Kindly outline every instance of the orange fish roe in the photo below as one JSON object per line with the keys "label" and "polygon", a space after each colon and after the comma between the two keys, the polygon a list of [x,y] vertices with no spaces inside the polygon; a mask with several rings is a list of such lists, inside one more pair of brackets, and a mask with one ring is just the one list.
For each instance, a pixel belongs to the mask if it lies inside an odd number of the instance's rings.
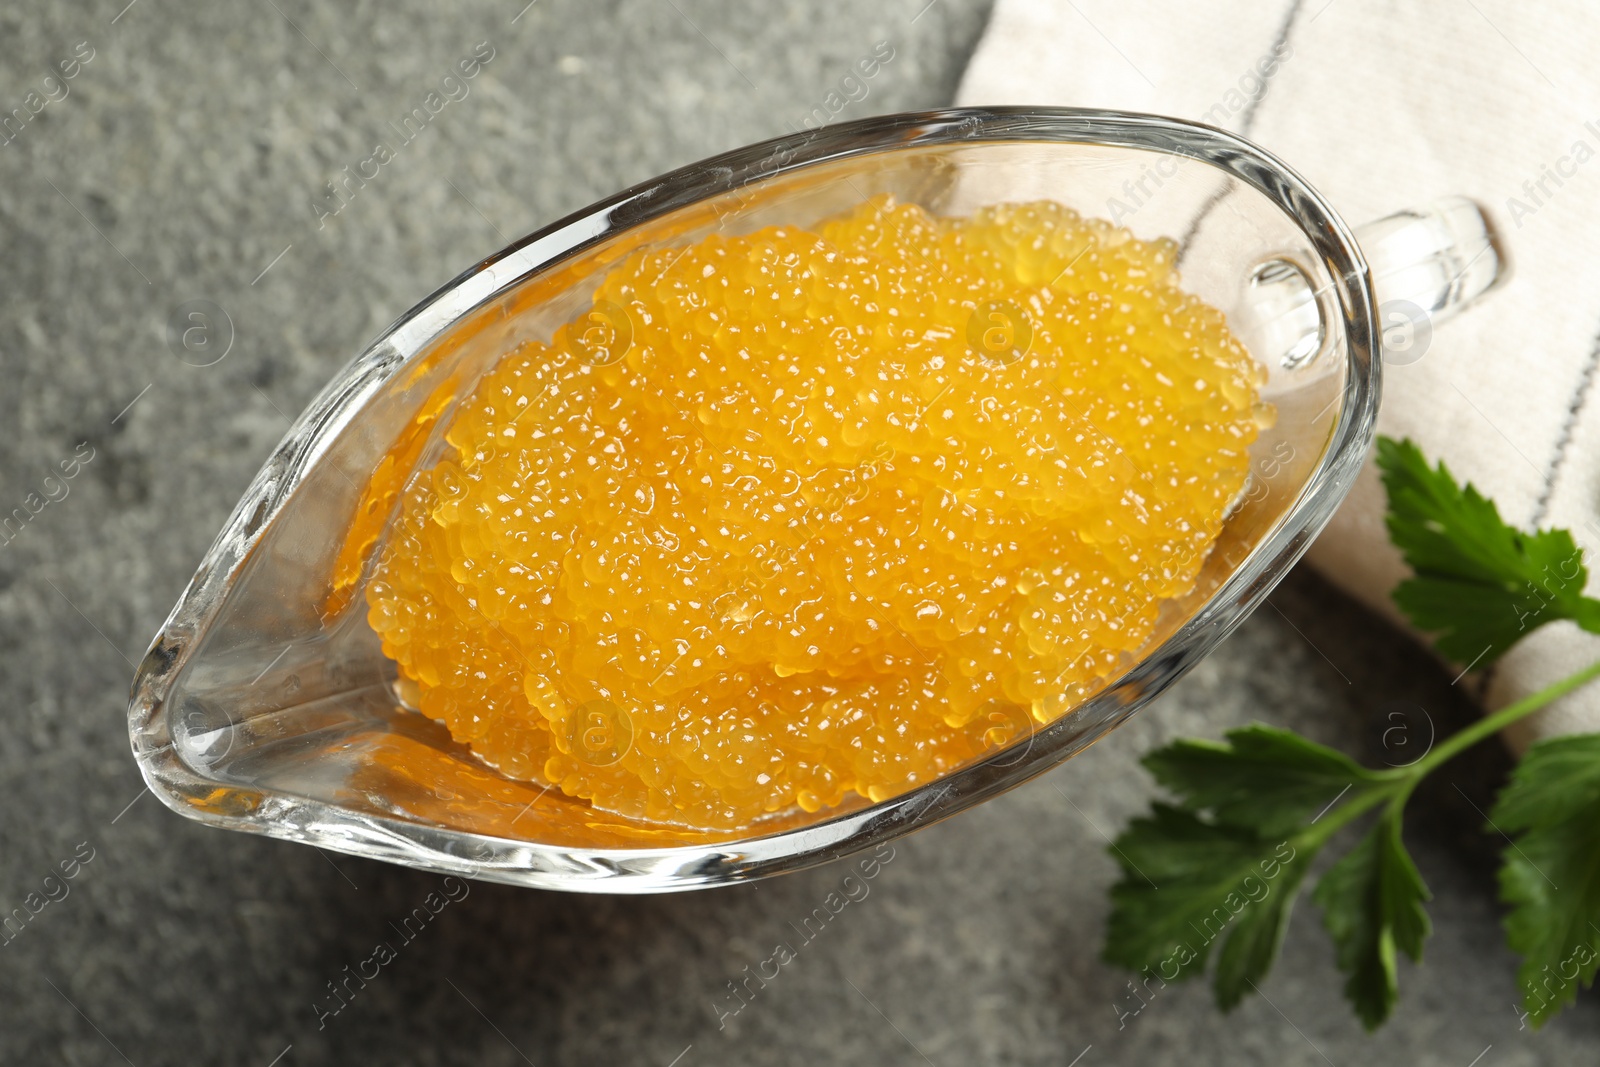
{"label": "orange fish roe", "polygon": [[693,827],[732,828],[793,805],[815,812],[855,792],[877,801],[928,781],[1065,712],[1120,670],[1151,635],[1161,601],[1188,592],[1248,474],[1247,449],[1258,433],[1260,372],[1216,310],[1178,289],[1173,241],[1149,242],[1053,203],[1008,204],[949,219],[880,197],[811,230],[785,226],[633,255],[603,278],[591,313],[505,355],[451,417],[448,455],[407,486],[367,596],[370,621],[399,670],[401,695],[509,777],[548,781],[608,812]]}

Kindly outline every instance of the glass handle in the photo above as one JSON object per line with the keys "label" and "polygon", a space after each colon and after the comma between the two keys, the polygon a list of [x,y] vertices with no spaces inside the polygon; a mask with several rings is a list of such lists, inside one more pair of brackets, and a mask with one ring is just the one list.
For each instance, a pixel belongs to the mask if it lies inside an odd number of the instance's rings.
{"label": "glass handle", "polygon": [[[1403,364],[1415,361],[1427,347],[1433,328],[1464,308],[1507,276],[1507,261],[1486,215],[1476,203],[1463,197],[1444,198],[1421,210],[1402,211],[1354,229],[1367,260],[1377,300],[1385,363]],[[1306,272],[1291,256],[1267,258],[1250,274],[1234,317],[1237,333],[1269,367],[1295,371],[1311,363],[1327,346],[1324,319]]]}
{"label": "glass handle", "polygon": [[1403,302],[1413,304],[1436,324],[1449,319],[1500,280],[1505,262],[1483,209],[1467,198],[1453,197],[1438,201],[1423,211],[1403,211],[1357,228],[1355,233],[1368,262],[1380,307]]}

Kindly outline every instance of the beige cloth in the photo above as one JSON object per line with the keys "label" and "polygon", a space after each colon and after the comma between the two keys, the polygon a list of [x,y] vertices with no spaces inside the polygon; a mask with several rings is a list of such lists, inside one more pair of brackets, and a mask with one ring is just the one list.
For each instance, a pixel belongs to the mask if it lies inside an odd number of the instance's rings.
{"label": "beige cloth", "polygon": [[[1213,0],[1181,5],[1149,0],[1000,0],[957,96],[963,105],[1037,104],[1142,110],[1204,121],[1244,134],[1290,163],[1356,225],[1448,195],[1465,195],[1489,209],[1513,267],[1510,281],[1434,332],[1429,347],[1415,363],[1386,366],[1380,432],[1412,438],[1494,499],[1511,523],[1567,526],[1586,551],[1592,577],[1600,568],[1600,522],[1595,509],[1600,473],[1600,401],[1593,397],[1600,319],[1600,209],[1600,99],[1592,59],[1600,53],[1600,22],[1571,1],[1527,6],[1504,0]],[[1387,595],[1405,571],[1382,526],[1383,495],[1371,464],[1308,558],[1328,577],[1382,613],[1397,618]],[[1600,640],[1563,623],[1535,632],[1478,681],[1487,705],[1501,707],[1600,657]],[[1537,735],[1600,730],[1600,685],[1571,695],[1525,723],[1511,740],[1520,747]]]}

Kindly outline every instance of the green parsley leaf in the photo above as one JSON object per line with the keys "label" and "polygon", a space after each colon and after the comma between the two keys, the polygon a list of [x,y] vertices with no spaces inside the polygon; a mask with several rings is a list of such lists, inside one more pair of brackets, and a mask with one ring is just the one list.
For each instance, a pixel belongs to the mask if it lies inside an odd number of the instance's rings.
{"label": "green parsley leaf", "polygon": [[1217,1004],[1225,1011],[1233,1008],[1241,1001],[1248,988],[1252,990],[1264,979],[1280,952],[1294,903],[1316,852],[1315,848],[1283,841],[1274,847],[1274,858],[1281,856],[1285,850],[1291,850],[1277,878],[1255,879],[1242,883],[1246,890],[1260,895],[1251,897],[1236,920],[1236,926],[1220,950],[1213,982]]}
{"label": "green parsley leaf", "polygon": [[1415,573],[1393,592],[1395,602],[1418,629],[1435,634],[1438,651],[1458,663],[1481,666],[1493,661],[1533,628],[1558,619],[1571,619],[1589,631],[1600,633],[1600,602],[1583,595],[1588,573],[1570,532],[1553,529],[1525,533],[1503,522],[1494,504],[1470,485],[1460,486],[1443,463],[1432,469],[1413,442],[1380,437],[1377,461],[1388,496],[1387,529]]}
{"label": "green parsley leaf", "polygon": [[[1278,954],[1293,905],[1312,859],[1334,829],[1394,789],[1394,780],[1367,770],[1342,754],[1284,730],[1258,724],[1228,732],[1225,742],[1181,739],[1144,757],[1145,766],[1183,802],[1181,807],[1156,803],[1149,817],[1135,820],[1111,848],[1124,873],[1115,888],[1104,959],[1170,981],[1202,972],[1214,944],[1219,945],[1213,985],[1220,1007],[1231,1008],[1267,973]],[[1332,810],[1328,823],[1317,825]]]}
{"label": "green parsley leaf", "polygon": [[1125,875],[1111,893],[1113,908],[1104,955],[1105,961],[1172,981],[1201,974],[1214,944],[1221,940],[1216,988],[1218,1003],[1226,1009],[1237,1004],[1247,984],[1263,977],[1276,957],[1296,894],[1314,852],[1298,849],[1287,840],[1264,839],[1248,829],[1218,825],[1181,808],[1155,803],[1149,816],[1134,820],[1111,849]]}
{"label": "green parsley leaf", "polygon": [[1311,819],[1353,785],[1377,780],[1371,772],[1335,750],[1314,743],[1288,730],[1257,724],[1227,732],[1225,743],[1199,739],[1181,739],[1146,756],[1142,761],[1160,783],[1183,799],[1187,808],[1211,812],[1219,824],[1251,828],[1264,837],[1282,836]]}
{"label": "green parsley leaf", "polygon": [[1400,809],[1387,810],[1362,840],[1324,875],[1313,892],[1313,899],[1323,910],[1324,925],[1335,944],[1339,968],[1349,975],[1344,992],[1367,1030],[1374,1030],[1388,1018],[1397,1000],[1396,948],[1418,961],[1431,926],[1423,905],[1431,897],[1401,839]]}
{"label": "green parsley leaf", "polygon": [[1499,878],[1501,897],[1512,909],[1505,921],[1509,945],[1524,958],[1518,976],[1528,1016],[1537,1027],[1575,999],[1578,986],[1591,987],[1600,963],[1600,734],[1553,738],[1531,746],[1492,811],[1490,827],[1516,836],[1504,854]]}

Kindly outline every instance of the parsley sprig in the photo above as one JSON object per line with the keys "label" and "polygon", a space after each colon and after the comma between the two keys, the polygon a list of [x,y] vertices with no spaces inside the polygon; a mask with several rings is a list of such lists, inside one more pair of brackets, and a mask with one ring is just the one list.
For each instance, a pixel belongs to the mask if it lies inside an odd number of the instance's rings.
{"label": "parsley sprig", "polygon": [[[1600,675],[1600,661],[1454,734],[1411,765],[1376,771],[1287,730],[1257,724],[1228,732],[1223,742],[1183,738],[1146,756],[1143,764],[1174,798],[1132,822],[1112,847],[1123,876],[1113,888],[1105,959],[1166,982],[1203,974],[1215,950],[1213,984],[1219,1006],[1230,1010],[1268,973],[1281,947],[1292,909],[1315,860],[1338,830],[1366,819],[1364,836],[1322,874],[1312,893],[1346,979],[1345,995],[1367,1029],[1374,1029],[1390,1016],[1398,999],[1397,953],[1419,962],[1431,928],[1425,905],[1431,896],[1403,841],[1403,809],[1419,782],[1454,756]],[[1561,619],[1600,634],[1600,601],[1583,595],[1588,576],[1581,552],[1567,530],[1520,531],[1503,522],[1494,504],[1470,485],[1460,486],[1442,463],[1431,468],[1413,442],[1380,438],[1377,459],[1389,500],[1387,528],[1414,573],[1392,595],[1400,608],[1448,659],[1485,667],[1536,627]],[[1499,876],[1509,944],[1524,957],[1518,977],[1529,1019],[1539,1026],[1593,982],[1600,961],[1600,735],[1562,738],[1534,744],[1498,799],[1490,824],[1512,837]]]}

